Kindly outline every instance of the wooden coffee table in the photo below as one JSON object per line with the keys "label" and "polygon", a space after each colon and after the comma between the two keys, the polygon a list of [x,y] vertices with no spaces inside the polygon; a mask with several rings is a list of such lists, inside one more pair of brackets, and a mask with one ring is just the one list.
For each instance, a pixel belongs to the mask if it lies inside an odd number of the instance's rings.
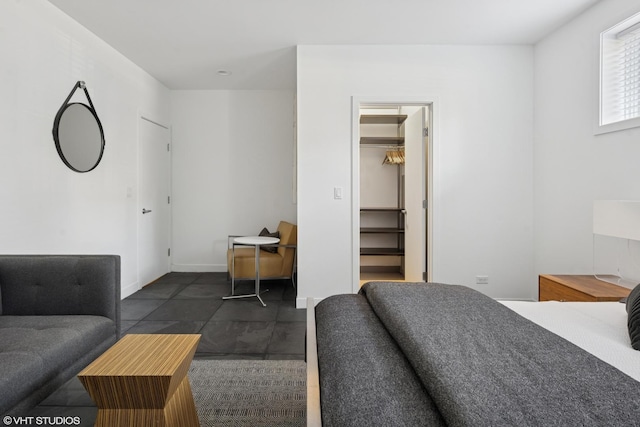
{"label": "wooden coffee table", "polygon": [[201,335],[192,335],[132,334],[124,337],[77,375],[98,408],[95,426],[199,426],[198,419],[187,373]]}

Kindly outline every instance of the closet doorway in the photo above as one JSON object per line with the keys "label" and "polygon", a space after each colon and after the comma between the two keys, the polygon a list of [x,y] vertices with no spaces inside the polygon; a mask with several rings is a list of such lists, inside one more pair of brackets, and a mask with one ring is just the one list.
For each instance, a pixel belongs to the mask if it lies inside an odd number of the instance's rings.
{"label": "closet doorway", "polygon": [[415,282],[429,280],[431,276],[430,229],[431,172],[432,146],[430,138],[433,106],[433,102],[391,102],[354,100],[353,140],[354,164],[353,172],[354,194],[354,253],[355,292],[365,282],[375,280]]}

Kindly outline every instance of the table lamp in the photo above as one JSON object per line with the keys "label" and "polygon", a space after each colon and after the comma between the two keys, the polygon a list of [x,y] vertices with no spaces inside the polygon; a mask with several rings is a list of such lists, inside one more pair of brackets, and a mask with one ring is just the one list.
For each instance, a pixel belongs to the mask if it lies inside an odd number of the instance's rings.
{"label": "table lamp", "polygon": [[593,207],[593,260],[594,276],[600,280],[626,287],[632,288],[640,282],[640,201],[614,200],[595,200]]}

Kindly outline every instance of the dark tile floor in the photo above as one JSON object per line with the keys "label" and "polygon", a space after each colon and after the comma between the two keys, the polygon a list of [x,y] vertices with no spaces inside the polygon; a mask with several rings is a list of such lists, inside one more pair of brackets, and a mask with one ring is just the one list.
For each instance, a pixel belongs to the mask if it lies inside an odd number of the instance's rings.
{"label": "dark tile floor", "polygon": [[[226,273],[170,273],[122,301],[122,334],[147,333],[198,333],[202,335],[195,357],[215,359],[304,359],[304,340],[306,324],[306,312],[295,308],[296,291],[290,280],[277,280],[261,281],[262,290],[270,289],[261,295],[267,306],[263,307],[257,298],[222,300],[222,296],[230,295],[230,284],[226,278]],[[252,281],[243,281],[236,284],[236,294],[252,293],[254,285]]]}
{"label": "dark tile floor", "polygon": [[[230,284],[226,278],[226,273],[169,273],[122,301],[122,335],[140,333],[199,333],[201,337],[195,357],[199,359],[304,359],[306,320],[306,310],[295,308],[296,291],[290,280],[270,280],[261,282],[262,291],[269,290],[261,295],[267,306],[263,307],[257,298],[222,300],[222,296],[230,295]],[[28,415],[36,417],[64,417],[79,417],[82,426],[91,426],[95,420],[96,408],[78,380],[74,378],[45,400]],[[236,294],[252,293],[254,282],[244,281],[236,284]]]}

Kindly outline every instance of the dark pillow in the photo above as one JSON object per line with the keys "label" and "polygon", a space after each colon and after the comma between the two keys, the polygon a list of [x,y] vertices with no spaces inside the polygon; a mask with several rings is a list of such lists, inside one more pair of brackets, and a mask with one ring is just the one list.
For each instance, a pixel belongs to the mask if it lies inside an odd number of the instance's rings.
{"label": "dark pillow", "polygon": [[[265,227],[260,231],[259,236],[272,237],[279,238],[280,236],[279,231],[273,232],[275,233],[270,233],[268,229]],[[276,253],[278,248],[274,246],[261,246],[261,250],[263,250],[272,253]]]}
{"label": "dark pillow", "polygon": [[627,299],[626,308],[628,315],[628,331],[632,347],[637,350],[640,350],[640,283],[632,290]]}

